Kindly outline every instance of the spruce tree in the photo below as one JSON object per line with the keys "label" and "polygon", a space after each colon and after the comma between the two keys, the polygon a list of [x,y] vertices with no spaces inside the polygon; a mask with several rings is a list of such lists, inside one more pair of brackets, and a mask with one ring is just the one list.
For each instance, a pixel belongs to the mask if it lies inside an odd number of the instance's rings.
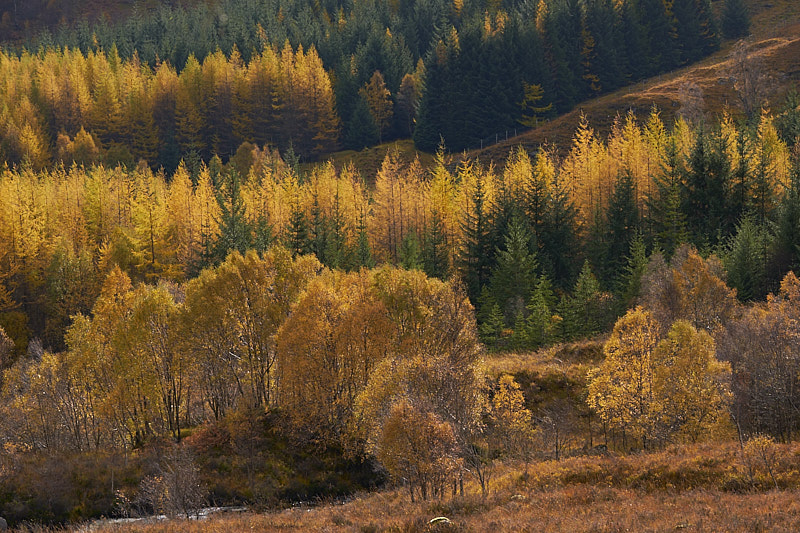
{"label": "spruce tree", "polygon": [[344,138],[345,146],[350,149],[359,150],[377,144],[380,137],[380,133],[379,128],[370,111],[367,101],[363,95],[359,95],[355,102],[353,113],[346,126],[346,130]]}
{"label": "spruce tree", "polygon": [[549,273],[556,284],[562,288],[568,287],[573,278],[578,246],[577,223],[577,209],[570,197],[569,192],[557,176],[552,185],[545,217],[545,225],[541,236],[540,261],[544,271]]}
{"label": "spruce tree", "polygon": [[305,214],[302,210],[298,202],[294,202],[291,207],[286,245],[294,256],[308,254],[311,250],[309,239],[308,225]]}
{"label": "spruce tree", "polygon": [[752,216],[747,216],[740,223],[735,234],[728,241],[723,258],[725,267],[728,274],[727,282],[732,287],[736,289],[738,298],[742,301],[749,301],[762,298],[767,294],[767,277],[768,251],[772,248],[771,244],[773,239],[771,234],[765,225],[761,224]]}
{"label": "spruce tree", "polygon": [[425,231],[422,252],[423,270],[430,277],[435,277],[441,279],[445,279],[449,274],[450,265],[446,242],[446,237],[443,222],[439,213],[435,211],[432,214],[430,223]]}
{"label": "spruce tree", "polygon": [[526,327],[527,329],[527,335],[531,348],[536,348],[548,344],[554,340],[553,313],[556,303],[555,297],[550,280],[545,275],[541,275],[538,279],[531,294],[527,306],[528,315]]}
{"label": "spruce tree", "polygon": [[420,270],[423,266],[422,255],[419,240],[416,232],[413,228],[406,233],[402,240],[399,252],[399,260],[402,267],[407,270]]}
{"label": "spruce tree", "polygon": [[224,176],[224,183],[217,196],[217,201],[220,208],[219,235],[212,249],[212,261],[215,265],[223,261],[230,251],[236,250],[244,254],[253,244],[253,232],[246,218],[244,201],[241,197],[239,173],[231,168]]}
{"label": "spruce tree", "polygon": [[325,254],[327,246],[328,230],[328,222],[323,212],[319,203],[319,199],[316,190],[313,194],[313,199],[310,216],[309,240],[310,246],[310,252],[314,254],[324,264],[326,264],[326,256]]}
{"label": "spruce tree", "polygon": [[646,36],[647,64],[651,66],[647,75],[653,75],[658,72],[668,71],[677,67],[680,61],[680,53],[677,40],[676,22],[674,16],[666,7],[664,0],[638,0],[637,5],[638,19],[643,29],[642,34]]}
{"label": "spruce tree", "polygon": [[603,277],[609,285],[620,277],[621,269],[625,262],[625,257],[630,248],[630,244],[638,228],[638,211],[636,203],[633,176],[627,171],[623,171],[618,177],[608,205],[607,214],[607,225],[606,244],[604,252],[604,266]]}
{"label": "spruce tree", "polygon": [[323,225],[325,233],[324,249],[325,265],[331,268],[342,268],[349,264],[348,257],[348,250],[346,244],[347,231],[345,222],[340,205],[340,196],[337,188],[334,198],[332,211],[325,224]]}
{"label": "spruce tree", "polygon": [[750,155],[749,153],[752,141],[749,133],[744,126],[737,131],[737,152],[738,164],[731,171],[731,190],[730,201],[731,209],[737,213],[744,214],[752,208],[752,173],[750,163]]}
{"label": "spruce tree", "polygon": [[726,0],[723,9],[721,19],[721,26],[723,34],[727,39],[739,39],[747,36],[750,32],[750,17],[746,6],[744,0]]}
{"label": "spruce tree", "polygon": [[462,225],[463,236],[463,245],[459,257],[460,269],[470,298],[473,303],[479,294],[482,287],[488,283],[491,273],[491,268],[493,257],[491,242],[491,229],[482,173],[478,173],[475,189],[472,195],[470,203],[470,210],[465,213]]}
{"label": "spruce tree", "polygon": [[631,308],[641,292],[641,280],[648,264],[648,257],[646,251],[646,246],[641,233],[636,233],[631,241],[629,251],[626,258],[626,264],[619,279],[618,292],[622,306],[625,307],[621,311]]}
{"label": "spruce tree", "polygon": [[586,261],[576,281],[564,318],[569,323],[567,331],[572,338],[579,338],[596,333],[602,325],[600,314],[600,285],[588,261]]}
{"label": "spruce tree", "polygon": [[514,218],[509,225],[508,232],[505,237],[505,250],[496,249],[497,263],[492,272],[490,284],[492,292],[509,323],[516,315],[524,310],[525,300],[530,294],[536,279],[538,266],[535,253],[531,253],[531,234],[520,220]]}
{"label": "spruce tree", "polygon": [[359,224],[357,230],[356,249],[350,255],[353,259],[352,269],[356,269],[360,267],[373,268],[376,264],[373,257],[369,241],[366,220],[366,215],[363,211],[359,219]]}
{"label": "spruce tree", "polygon": [[791,184],[781,201],[778,214],[776,232],[776,261],[780,276],[788,270],[800,271],[800,152],[795,151],[793,158]]}
{"label": "spruce tree", "polygon": [[482,341],[487,344],[490,348],[497,350],[501,349],[503,345],[502,341],[502,337],[505,326],[505,321],[500,306],[495,303],[490,308],[485,321],[479,325],[479,335]]}
{"label": "spruce tree", "polygon": [[696,136],[696,140],[689,159],[689,165],[685,173],[683,189],[683,210],[687,217],[687,222],[694,241],[698,246],[716,244],[718,237],[723,236],[725,222],[728,218],[727,213],[729,207],[727,203],[730,180],[730,165],[724,145],[720,142],[714,142],[714,138],[706,133],[701,126]]}

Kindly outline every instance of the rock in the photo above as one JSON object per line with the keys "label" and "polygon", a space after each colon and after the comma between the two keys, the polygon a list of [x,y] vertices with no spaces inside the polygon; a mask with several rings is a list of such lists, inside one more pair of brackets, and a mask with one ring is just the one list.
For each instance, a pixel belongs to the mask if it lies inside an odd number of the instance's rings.
{"label": "rock", "polygon": [[8,529],[8,525],[6,521],[6,520],[1,517],[0,518],[0,531],[5,531]]}

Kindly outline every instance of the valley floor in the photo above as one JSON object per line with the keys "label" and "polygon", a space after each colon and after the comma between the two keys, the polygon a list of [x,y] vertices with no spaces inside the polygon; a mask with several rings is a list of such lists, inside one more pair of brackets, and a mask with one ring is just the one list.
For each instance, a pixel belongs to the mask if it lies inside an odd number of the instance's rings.
{"label": "valley floor", "polygon": [[[764,493],[735,494],[712,490],[696,490],[674,493],[624,489],[581,484],[554,489],[493,496],[485,500],[473,497],[444,502],[410,503],[406,495],[395,491],[371,495],[343,505],[312,508],[296,508],[276,513],[220,516],[198,522],[173,521],[119,526],[101,530],[140,532],[229,532],[252,531],[398,532],[439,531],[495,532],[505,531],[623,532],[709,531],[722,532],[759,531],[794,532],[800,530],[800,490],[775,490]],[[451,522],[440,521],[440,525],[430,525],[429,520],[446,515]]]}
{"label": "valley floor", "polygon": [[[489,497],[481,497],[477,486],[470,482],[466,488],[467,496],[411,503],[407,491],[391,490],[361,495],[346,503],[293,508],[269,513],[237,513],[218,515],[203,521],[163,521],[155,523],[96,525],[93,531],[156,532],[324,531],[329,532],[426,532],[447,531],[470,532],[529,531],[534,532],[664,532],[668,531],[729,532],[800,532],[800,474],[797,470],[800,448],[798,444],[771,444],[763,457],[745,456],[736,442],[729,441],[724,443],[678,446],[655,452],[574,457],[559,461],[544,461],[529,466],[526,476],[521,465],[497,468],[491,481]],[[448,518],[431,523],[437,517]]]}

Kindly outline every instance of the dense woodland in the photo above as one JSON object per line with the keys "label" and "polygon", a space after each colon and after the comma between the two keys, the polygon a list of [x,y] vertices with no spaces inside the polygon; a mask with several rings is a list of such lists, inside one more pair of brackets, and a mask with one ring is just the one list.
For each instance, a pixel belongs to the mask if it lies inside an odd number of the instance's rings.
{"label": "dense woodland", "polygon": [[[343,495],[391,481],[420,501],[477,488],[486,498],[499,464],[528,466],[531,462],[580,454],[659,450],[676,443],[740,439],[742,454],[755,457],[796,438],[799,427],[800,260],[800,102],[793,92],[772,112],[743,74],[734,81],[743,105],[712,118],[685,101],[676,121],[666,125],[656,107],[641,121],[632,110],[601,135],[583,118],[570,145],[513,150],[502,166],[450,155],[506,128],[529,127],[592,96],[700,59],[719,46],[716,20],[706,0],[468,3],[275,3],[229,0],[189,9],[167,6],[138,12],[122,22],[81,22],[29,38],[29,50],[0,53],[0,150],[6,162],[0,178],[0,513],[13,521],[63,522],[101,515],[158,512],[184,515],[205,502],[267,505]],[[303,164],[344,146],[358,148],[400,135],[437,154],[429,166],[389,149],[376,175],[364,175],[351,165]],[[548,372],[492,371],[490,361],[511,350],[531,358],[537,349],[577,363]],[[793,482],[784,474],[754,468],[725,482],[734,490]],[[747,34],[741,1],[727,0],[719,18],[726,37]],[[731,64],[742,71],[753,64],[741,53]]]}
{"label": "dense woodland", "polygon": [[[458,477],[470,472],[486,491],[497,456],[529,461],[543,453],[554,457],[599,443],[624,451],[730,434],[733,421],[744,436],[764,432],[789,441],[797,430],[794,330],[800,308],[797,278],[800,200],[798,153],[786,145],[797,110],[790,106],[776,118],[765,111],[751,126],[724,115],[718,124],[679,122],[667,129],[655,110],[645,124],[623,116],[605,140],[582,123],[566,156],[517,150],[502,169],[463,160],[453,167],[441,151],[429,170],[390,151],[371,184],[353,169],[324,164],[306,172],[286,163],[276,151],[247,146],[224,166],[218,158],[192,172],[182,163],[171,177],[142,164],[135,168],[71,165],[50,170],[6,169],[0,179],[3,252],[3,435],[10,503],[45,520],[65,516],[50,504],[20,498],[30,471],[10,466],[36,450],[57,457],[146,449],[163,440],[182,441],[205,454],[246,458],[225,468],[248,473],[246,487],[215,487],[215,499],[276,498],[253,473],[255,452],[236,444],[260,423],[301,449],[336,450],[356,465],[367,458],[407,484],[414,498],[441,495]],[[580,381],[567,384],[568,398],[528,407],[518,382],[508,374],[496,379],[482,372],[483,343],[490,349],[531,349],[599,334],[615,326],[603,349],[604,361]],[[627,380],[649,383],[646,394],[618,385]]]}
{"label": "dense woodland", "polygon": [[448,150],[460,151],[498,133],[533,126],[539,120],[568,110],[582,100],[697,60],[718,49],[720,37],[708,0],[678,0],[668,5],[660,0],[485,3],[450,1],[325,3],[230,0],[189,9],[165,6],[140,12],[123,21],[73,24],[31,40],[24,52],[8,51],[0,58],[3,137],[0,146],[4,159],[15,164],[28,159],[35,169],[76,157],[63,147],[80,135],[80,147],[91,140],[97,150],[80,154],[112,165],[146,160],[154,169],[163,167],[172,173],[180,160],[200,157],[207,162],[215,153],[226,161],[243,141],[289,148],[304,157],[318,158],[341,147],[358,149],[391,138],[412,136],[420,149],[434,151],[443,139]]}

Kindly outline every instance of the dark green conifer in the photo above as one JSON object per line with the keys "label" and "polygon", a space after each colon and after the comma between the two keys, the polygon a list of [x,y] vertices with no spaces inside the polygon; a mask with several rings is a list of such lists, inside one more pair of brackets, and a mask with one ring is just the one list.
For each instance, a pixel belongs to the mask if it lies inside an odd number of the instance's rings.
{"label": "dark green conifer", "polygon": [[223,176],[224,183],[216,197],[220,208],[219,235],[212,249],[212,263],[217,264],[225,259],[229,252],[236,250],[243,254],[253,245],[253,232],[246,218],[244,201],[241,197],[239,173],[232,168]]}
{"label": "dark green conifer", "polygon": [[750,17],[746,6],[744,0],[725,0],[721,18],[721,26],[723,34],[727,39],[739,39],[747,36],[750,32]]}
{"label": "dark green conifer", "polygon": [[443,279],[447,278],[450,269],[449,258],[446,243],[446,237],[442,220],[438,212],[434,211],[431,216],[431,220],[425,232],[422,253],[423,269],[428,276]]}
{"label": "dark green conifer", "polygon": [[531,253],[531,234],[520,219],[513,219],[509,225],[505,240],[505,249],[496,249],[497,263],[492,272],[490,284],[492,293],[509,323],[516,315],[524,310],[525,300],[530,294],[536,279],[538,267],[535,253]]}
{"label": "dark green conifer", "polygon": [[399,252],[399,260],[402,267],[407,270],[420,270],[423,266],[422,254],[420,244],[415,230],[412,229],[406,233],[402,240]]}
{"label": "dark green conifer", "polygon": [[487,284],[491,275],[491,268],[494,255],[491,243],[491,228],[486,201],[486,194],[484,186],[484,179],[481,173],[478,173],[475,189],[470,202],[469,211],[465,213],[462,225],[463,237],[463,246],[459,254],[459,265],[470,299],[474,302],[480,293],[482,287]]}
{"label": "dark green conifer", "polygon": [[623,171],[618,177],[608,205],[607,214],[607,232],[605,241],[604,266],[603,277],[609,285],[620,276],[621,270],[625,262],[625,257],[630,249],[632,240],[636,234],[639,222],[638,211],[636,203],[633,176],[627,171]]}

